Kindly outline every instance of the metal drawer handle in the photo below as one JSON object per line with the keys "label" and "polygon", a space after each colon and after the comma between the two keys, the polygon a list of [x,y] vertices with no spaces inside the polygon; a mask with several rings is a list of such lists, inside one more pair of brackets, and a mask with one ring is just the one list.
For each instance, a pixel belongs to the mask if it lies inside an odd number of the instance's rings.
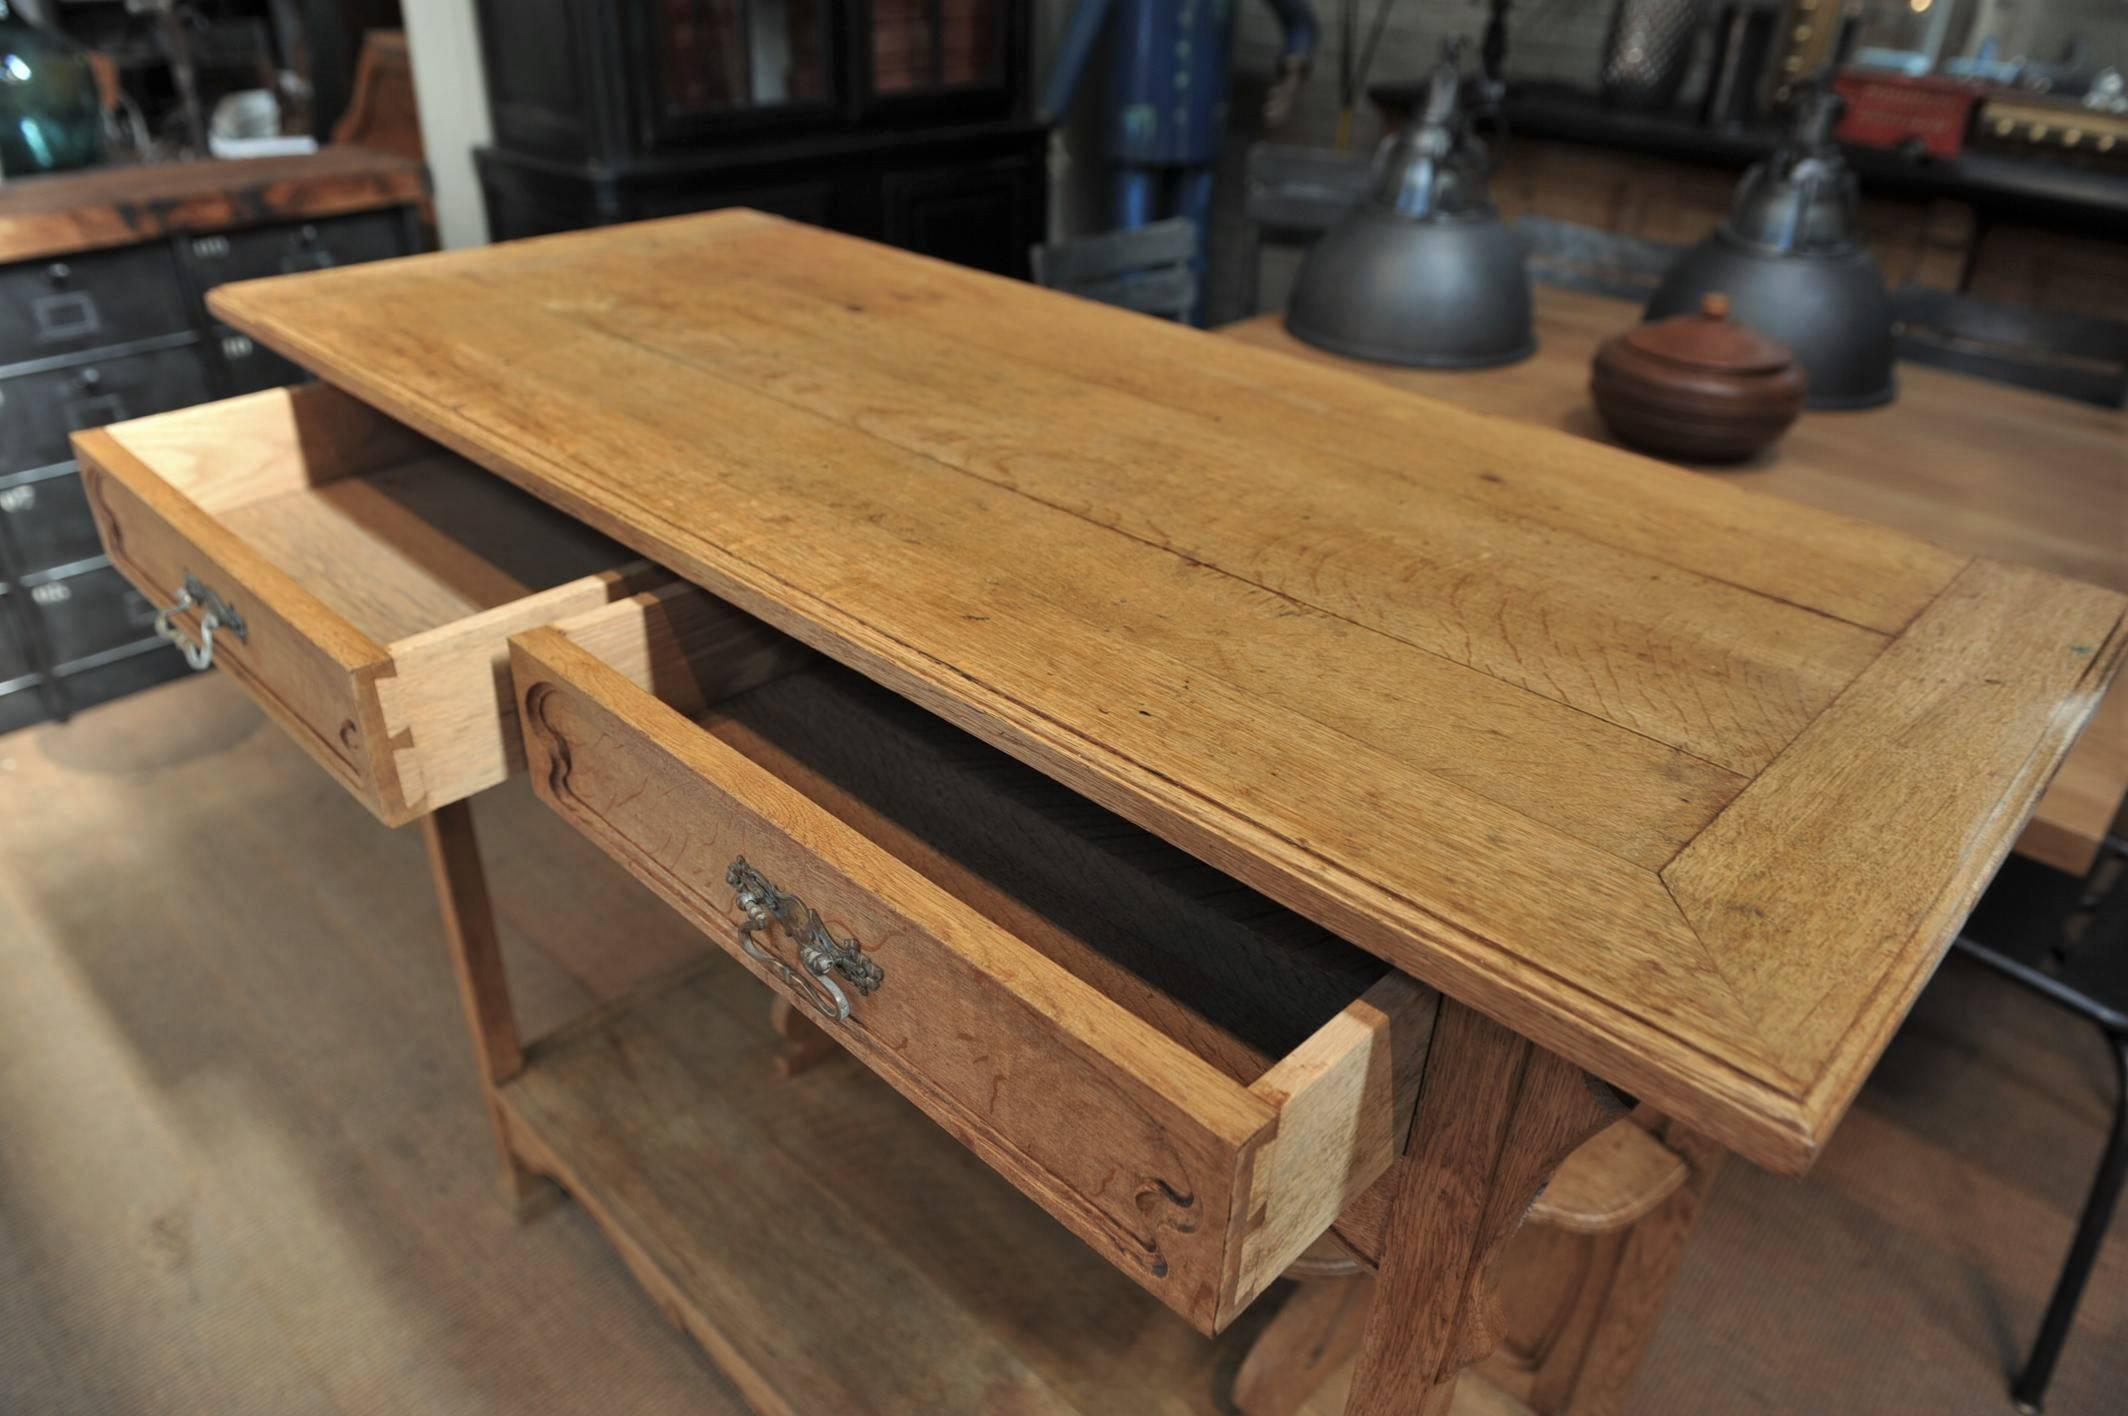
{"label": "metal drawer handle", "polygon": [[[785,981],[800,990],[822,1015],[839,1022],[850,1018],[850,1002],[834,975],[839,974],[861,995],[869,995],[883,984],[883,968],[865,956],[857,940],[837,941],[814,910],[770,882],[740,856],[727,868],[727,882],[736,890],[736,901],[748,919],[738,927],[738,938],[747,955],[774,968]],[[797,943],[800,968],[795,968],[763,949],[754,938],[755,930],[766,930],[779,922]]]}
{"label": "metal drawer handle", "polygon": [[[242,616],[189,572],[184,576],[178,600],[170,606],[157,611],[153,626],[156,635],[178,647],[189,666],[196,671],[204,671],[212,665],[214,654],[214,636],[217,628],[225,628],[240,641],[247,639],[247,628]],[[194,608],[202,609],[199,640],[194,643],[174,621],[174,616]]]}

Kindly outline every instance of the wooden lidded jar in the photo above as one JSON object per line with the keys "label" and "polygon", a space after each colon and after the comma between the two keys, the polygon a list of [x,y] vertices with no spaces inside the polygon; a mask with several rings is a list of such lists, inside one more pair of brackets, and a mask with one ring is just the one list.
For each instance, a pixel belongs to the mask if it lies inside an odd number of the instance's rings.
{"label": "wooden lidded jar", "polygon": [[1687,461],[1735,461],[1749,456],[1782,435],[1803,409],[1806,391],[1803,372],[1786,345],[1745,326],[1729,323],[1727,296],[1707,293],[1699,311],[1635,327],[1605,341],[1595,354],[1590,389],[1600,415],[1620,441],[1646,452]]}

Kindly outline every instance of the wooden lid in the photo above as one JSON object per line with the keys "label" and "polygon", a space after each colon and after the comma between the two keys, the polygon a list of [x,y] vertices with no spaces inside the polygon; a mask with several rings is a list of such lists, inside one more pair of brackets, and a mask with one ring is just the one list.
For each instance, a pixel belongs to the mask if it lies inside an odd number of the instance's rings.
{"label": "wooden lid", "polygon": [[1786,345],[1747,326],[1729,322],[1730,303],[1727,295],[1713,291],[1704,296],[1700,310],[1639,326],[1619,336],[1624,344],[1636,350],[1692,369],[1743,374],[1774,373],[1791,366],[1795,358]]}

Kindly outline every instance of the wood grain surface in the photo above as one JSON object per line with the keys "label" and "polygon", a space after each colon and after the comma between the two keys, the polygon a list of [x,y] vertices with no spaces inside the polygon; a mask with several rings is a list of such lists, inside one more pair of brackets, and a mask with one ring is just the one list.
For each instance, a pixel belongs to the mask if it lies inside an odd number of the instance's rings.
{"label": "wood grain surface", "polygon": [[426,171],[419,161],[357,146],[340,145],[303,155],[241,160],[210,160],[147,166],[102,168],[88,172],[11,180],[0,193],[0,262],[27,260],[148,240],[174,232],[227,229],[273,221],[291,221],[416,203],[427,197]]}
{"label": "wood grain surface", "polygon": [[[1791,1171],[1808,1165],[1958,922],[1951,905],[1978,888],[2120,664],[2120,596],[2005,575],[1907,536],[1780,502],[1572,437],[1402,395],[1356,376],[756,214],[736,211],[219,288],[218,314],[396,418],[1754,1159]],[[1779,790],[1883,823],[1905,808],[1929,817],[1924,844],[1851,855],[1847,830],[1757,805]],[[1984,688],[1992,706],[1930,720],[1931,752],[1901,752],[1899,701],[1950,679]],[[1757,956],[1769,931],[1737,926],[1730,907],[1779,909],[1782,961]],[[1750,877],[1749,861],[1806,863],[1816,895]],[[1867,892],[1874,937],[1852,938],[1839,908]],[[1989,601],[2039,588],[2048,612],[2027,620]],[[1665,872],[1677,861],[1714,895],[1674,894]],[[1859,683],[1864,705],[1827,715]]]}
{"label": "wood grain surface", "polygon": [[[1704,469],[1712,480],[1903,530],[1953,550],[2030,566],[2128,592],[2128,412],[2098,408],[1917,365],[1901,364],[1899,398],[1872,411],[1808,414],[1777,444],[1743,465]],[[1404,369],[1341,359],[1294,340],[1275,313],[1226,327],[1223,336],[1344,369],[1411,392],[1601,442],[1615,442],[1594,411],[1587,389],[1596,345],[1638,319],[1637,307],[1608,297],[1541,286],[1535,292],[1539,353],[1519,365],[1479,372]],[[2018,842],[2017,850],[2076,875],[2088,870],[2128,788],[2128,694],[2110,695],[2050,787]]]}

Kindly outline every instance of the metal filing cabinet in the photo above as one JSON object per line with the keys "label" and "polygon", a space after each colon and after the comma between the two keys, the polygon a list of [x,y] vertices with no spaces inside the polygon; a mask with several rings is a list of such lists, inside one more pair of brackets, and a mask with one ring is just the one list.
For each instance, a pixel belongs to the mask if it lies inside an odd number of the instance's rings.
{"label": "metal filing cabinet", "polygon": [[[91,705],[186,672],[181,657],[154,636],[152,607],[105,560],[67,439],[72,431],[303,380],[303,370],[210,318],[203,303],[206,290],[227,281],[353,264],[411,253],[422,246],[417,210],[404,194],[381,185],[369,208],[294,220],[254,221],[266,212],[231,198],[225,228],[172,230],[130,244],[0,264],[0,733]],[[237,176],[244,164],[220,164],[202,170]],[[350,165],[341,153],[330,158],[335,175]]]}

